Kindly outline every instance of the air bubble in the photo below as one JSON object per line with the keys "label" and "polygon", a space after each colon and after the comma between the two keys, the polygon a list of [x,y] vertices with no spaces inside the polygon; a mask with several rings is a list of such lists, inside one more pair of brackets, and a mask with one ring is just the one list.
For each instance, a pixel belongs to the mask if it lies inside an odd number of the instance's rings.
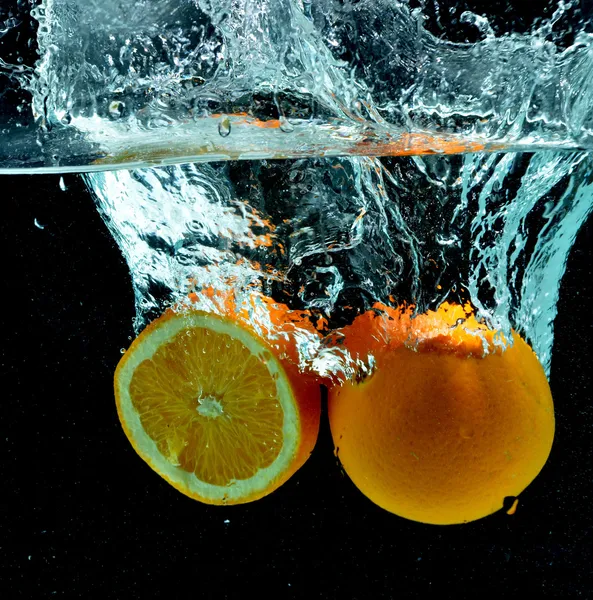
{"label": "air bubble", "polygon": [[356,99],[352,101],[351,105],[351,109],[354,113],[359,114],[360,114],[362,109],[362,105],[360,101]]}
{"label": "air bubble", "polygon": [[230,135],[231,131],[231,124],[230,119],[229,119],[225,117],[219,124],[218,127],[218,131],[220,136],[223,137],[227,137]]}
{"label": "air bubble", "polygon": [[125,109],[125,104],[120,101],[112,101],[109,106],[109,113],[112,118],[117,119],[123,116]]}

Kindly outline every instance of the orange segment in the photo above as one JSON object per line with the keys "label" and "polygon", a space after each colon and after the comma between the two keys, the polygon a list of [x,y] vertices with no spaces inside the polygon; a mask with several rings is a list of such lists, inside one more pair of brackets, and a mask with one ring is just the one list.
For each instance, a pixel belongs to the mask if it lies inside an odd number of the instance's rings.
{"label": "orange segment", "polygon": [[198,311],[176,311],[170,310],[141,333],[121,360],[115,374],[115,392],[119,416],[125,431],[135,449],[148,464],[175,487],[189,496],[211,504],[229,504],[251,501],[270,493],[290,477],[305,461],[312,450],[317,436],[320,408],[319,387],[288,374],[265,341],[244,326],[230,319]]}
{"label": "orange segment", "polygon": [[[505,497],[516,496],[530,484],[544,466],[550,452],[554,435],[554,415],[552,398],[544,371],[530,347],[515,333],[513,345],[504,350],[498,345],[485,355],[482,340],[491,343],[494,332],[484,330],[470,314],[457,328],[450,322],[462,308],[449,307],[409,320],[403,311],[393,311],[391,321],[383,319],[384,315],[367,315],[350,325],[351,347],[364,354],[364,336],[369,335],[367,351],[371,348],[376,358],[376,367],[372,375],[359,384],[348,382],[330,389],[329,418],[336,451],[344,468],[357,487],[376,504],[400,516],[425,523],[448,524],[467,522],[484,517],[502,508]],[[380,330],[383,346],[376,340]]]}

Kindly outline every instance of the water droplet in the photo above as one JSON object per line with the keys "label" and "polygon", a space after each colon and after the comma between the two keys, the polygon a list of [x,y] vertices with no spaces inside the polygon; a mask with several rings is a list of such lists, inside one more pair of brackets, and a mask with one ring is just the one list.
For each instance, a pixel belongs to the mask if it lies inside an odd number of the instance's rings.
{"label": "water droplet", "polygon": [[126,350],[125,348],[120,348],[120,352],[122,355],[125,354]]}
{"label": "water droplet", "polygon": [[66,191],[67,189],[67,188],[64,181],[63,177],[60,177],[59,182],[59,187],[62,191]]}
{"label": "water droplet", "polygon": [[123,114],[125,110],[125,104],[120,101],[113,101],[109,106],[109,113],[111,117],[115,119],[120,118]]}
{"label": "water droplet", "polygon": [[68,125],[70,124],[72,120],[72,115],[71,117],[70,113],[66,113],[61,119],[61,123],[64,125]]}
{"label": "water droplet", "polygon": [[34,219],[34,224],[37,228],[42,229],[46,228],[45,227],[45,226],[38,222],[37,218]]}
{"label": "water droplet", "polygon": [[228,117],[226,117],[219,123],[218,128],[219,135],[222,137],[228,137],[231,132],[231,123]]}

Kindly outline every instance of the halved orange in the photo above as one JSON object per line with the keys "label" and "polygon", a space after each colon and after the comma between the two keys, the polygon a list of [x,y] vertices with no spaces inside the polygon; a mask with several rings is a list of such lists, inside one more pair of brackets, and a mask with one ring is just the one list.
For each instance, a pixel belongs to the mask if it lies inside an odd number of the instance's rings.
{"label": "halved orange", "polygon": [[237,504],[256,500],[275,490],[303,465],[314,447],[318,432],[320,415],[320,386],[310,378],[300,376],[296,368],[281,361],[266,340],[256,334],[247,324],[232,318],[189,309],[170,309],[137,337],[121,359],[115,374],[115,392],[118,414],[126,434],[138,454],[158,473],[179,491],[193,498],[209,504]]}

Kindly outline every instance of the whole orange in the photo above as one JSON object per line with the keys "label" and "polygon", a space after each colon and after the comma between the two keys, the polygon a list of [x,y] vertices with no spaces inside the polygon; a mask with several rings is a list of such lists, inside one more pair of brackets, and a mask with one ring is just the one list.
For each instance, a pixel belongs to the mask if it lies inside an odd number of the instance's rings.
{"label": "whole orange", "polygon": [[471,521],[487,516],[502,508],[505,497],[518,495],[532,482],[544,465],[550,452],[554,435],[554,415],[552,398],[546,376],[534,352],[518,334],[513,333],[513,344],[504,350],[494,345],[494,332],[488,330],[460,307],[446,305],[438,311],[412,319],[410,311],[390,309],[362,317],[345,331],[345,346],[350,336],[359,356],[363,353],[361,341],[368,334],[376,362],[373,374],[359,384],[348,382],[330,389],[329,416],[336,452],[345,470],[358,488],[375,503],[387,510],[408,519],[433,524],[451,524]]}

